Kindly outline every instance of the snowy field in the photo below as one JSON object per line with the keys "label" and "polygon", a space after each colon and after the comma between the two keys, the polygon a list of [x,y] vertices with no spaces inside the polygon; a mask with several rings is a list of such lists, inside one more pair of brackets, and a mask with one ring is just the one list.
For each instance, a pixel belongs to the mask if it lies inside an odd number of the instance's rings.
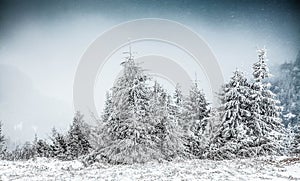
{"label": "snowy field", "polygon": [[300,180],[300,158],[293,158],[278,157],[274,158],[267,158],[249,159],[225,161],[197,160],[159,163],[149,163],[142,165],[138,164],[134,165],[120,165],[114,166],[97,163],[85,168],[82,163],[78,161],[59,161],[51,159],[39,158],[35,160],[11,162],[13,161],[0,161],[0,180],[86,180]]}

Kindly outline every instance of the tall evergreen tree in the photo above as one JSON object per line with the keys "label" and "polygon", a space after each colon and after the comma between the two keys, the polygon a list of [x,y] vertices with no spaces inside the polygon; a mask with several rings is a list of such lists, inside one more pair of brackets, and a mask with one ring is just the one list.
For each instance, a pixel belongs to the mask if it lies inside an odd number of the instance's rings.
{"label": "tall evergreen tree", "polygon": [[149,103],[150,97],[149,88],[147,84],[148,77],[144,74],[142,68],[135,63],[130,51],[129,55],[122,64],[124,68],[123,74],[117,81],[116,85],[112,89],[112,108],[111,117],[104,127],[108,141],[101,151],[101,153],[109,162],[117,164],[118,163],[136,163],[145,162],[161,156],[157,151],[158,150],[157,145],[158,136],[154,134],[155,130],[155,125],[152,120],[149,119]]}
{"label": "tall evergreen tree", "polygon": [[198,87],[198,85],[196,81],[192,86],[188,96],[185,99],[183,105],[183,112],[182,117],[183,121],[182,126],[183,124],[183,130],[185,135],[185,139],[186,145],[188,148],[188,152],[198,157],[202,156],[203,153],[206,148],[207,145],[204,144],[202,134],[203,134],[205,130],[207,125],[207,120],[204,118],[207,118],[209,114],[208,104],[203,93]]}
{"label": "tall evergreen tree", "polygon": [[250,154],[248,150],[249,145],[247,145],[249,135],[246,134],[249,133],[248,120],[249,116],[251,115],[249,110],[248,110],[250,102],[249,97],[249,85],[246,78],[244,77],[242,72],[236,70],[233,77],[230,79],[229,83],[224,85],[223,90],[221,94],[222,109],[222,121],[217,131],[212,139],[209,150],[208,157],[214,159],[232,159],[236,157],[240,157],[247,156]]}
{"label": "tall evergreen tree", "polygon": [[205,123],[202,122],[203,119],[208,117],[209,112],[208,105],[207,101],[203,93],[199,88],[198,83],[195,82],[192,86],[190,92],[189,90],[189,94],[184,101],[183,109],[184,109],[183,117],[184,121],[184,129],[187,130],[192,131],[192,132],[197,134],[202,132],[205,128]]}
{"label": "tall evergreen tree", "polygon": [[182,129],[184,124],[183,121],[182,117],[183,109],[183,104],[184,98],[182,93],[181,88],[179,84],[177,84],[175,88],[175,91],[173,95],[173,108],[171,113],[174,117],[175,120]]}
{"label": "tall evergreen tree", "polygon": [[[223,111],[222,109],[218,107],[219,108],[212,108],[209,113],[209,117],[205,118],[204,119],[204,120],[207,124],[205,131],[203,132],[203,136],[205,140],[205,143],[209,144],[210,140],[212,140],[213,137],[216,133],[221,124],[221,119]],[[208,150],[209,149],[205,150],[208,151]]]}
{"label": "tall evergreen tree", "polygon": [[154,120],[156,126],[155,127],[156,130],[155,133],[159,138],[158,143],[159,147],[164,159],[171,160],[174,158],[179,157],[184,155],[184,147],[182,139],[182,133],[179,128],[176,118],[174,114],[175,110],[173,109],[175,108],[170,95],[155,81],[151,95],[150,108],[150,117],[152,121]]}
{"label": "tall evergreen tree", "polygon": [[109,120],[112,110],[112,99],[111,95],[109,91],[107,91],[106,96],[105,104],[103,112],[101,117],[101,121],[105,122]]}
{"label": "tall evergreen tree", "polygon": [[253,144],[254,151],[257,155],[278,154],[283,150],[282,146],[283,126],[280,118],[281,108],[278,106],[279,102],[276,97],[276,96],[270,89],[270,83],[266,81],[266,78],[270,77],[269,71],[266,62],[267,62],[266,53],[266,49],[258,49],[258,61],[253,66],[253,70],[254,82],[251,86],[250,97],[251,95],[252,128],[253,132],[250,134],[256,137]]}
{"label": "tall evergreen tree", "polygon": [[102,157],[105,157],[103,153],[101,153],[105,147],[106,147],[108,142],[110,141],[108,136],[105,134],[107,134],[107,130],[105,130],[106,127],[104,126],[108,123],[102,121],[102,119],[98,119],[96,120],[96,124],[95,126],[91,126],[90,139],[91,150],[89,154],[84,158],[83,163],[87,165],[91,164],[98,161],[103,161],[104,158]]}
{"label": "tall evergreen tree", "polygon": [[106,98],[102,114],[100,119],[95,118],[96,125],[95,126],[91,126],[90,135],[90,139],[91,153],[87,156],[85,160],[87,163],[88,164],[92,163],[96,161],[100,161],[102,158],[101,159],[101,154],[98,153],[98,151],[104,148],[106,143],[108,142],[108,137],[104,134],[106,134],[105,128],[104,127],[106,123],[110,120],[112,112],[112,96],[110,91],[107,91],[106,94]]}

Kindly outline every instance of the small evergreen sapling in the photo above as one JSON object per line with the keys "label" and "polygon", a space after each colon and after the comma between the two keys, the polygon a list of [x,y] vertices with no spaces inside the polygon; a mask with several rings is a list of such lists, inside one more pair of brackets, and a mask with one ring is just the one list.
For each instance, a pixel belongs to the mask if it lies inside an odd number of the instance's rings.
{"label": "small evergreen sapling", "polygon": [[36,143],[36,156],[39,157],[48,157],[46,158],[50,157],[50,147],[47,143],[47,142],[41,139],[39,139]]}
{"label": "small evergreen sapling", "polygon": [[51,153],[51,157],[57,158],[61,160],[66,160],[67,158],[67,142],[65,136],[58,132],[57,132],[55,128],[53,128],[52,131],[52,135],[51,140],[52,142],[50,146]]}
{"label": "small evergreen sapling", "polygon": [[91,147],[89,140],[89,136],[90,132],[88,125],[84,122],[83,117],[83,115],[78,112],[77,112],[74,118],[71,126],[68,132],[67,137],[67,153],[66,153],[69,160],[76,159],[80,157],[81,156],[88,154]]}
{"label": "small evergreen sapling", "polygon": [[5,157],[6,149],[5,142],[5,138],[2,131],[2,123],[0,120],[0,160],[4,158]]}

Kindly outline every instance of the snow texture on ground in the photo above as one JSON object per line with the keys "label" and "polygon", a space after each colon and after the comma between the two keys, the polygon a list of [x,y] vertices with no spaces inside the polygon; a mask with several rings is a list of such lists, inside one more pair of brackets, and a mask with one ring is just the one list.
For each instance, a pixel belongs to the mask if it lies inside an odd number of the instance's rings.
{"label": "snow texture on ground", "polygon": [[10,161],[0,161],[0,180],[86,180],[300,180],[300,158],[272,157],[270,158],[244,159],[229,160],[223,161],[201,160],[194,160],[158,163],[152,163],[128,165],[111,165],[100,163],[96,163],[90,166],[86,167],[79,161],[60,161],[52,159],[38,158],[34,160],[24,161],[18,161],[14,162]]}

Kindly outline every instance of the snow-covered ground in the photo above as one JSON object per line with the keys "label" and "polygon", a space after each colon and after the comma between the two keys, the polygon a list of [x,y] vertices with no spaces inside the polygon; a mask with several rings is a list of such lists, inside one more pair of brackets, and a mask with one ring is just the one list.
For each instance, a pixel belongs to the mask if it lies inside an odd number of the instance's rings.
{"label": "snow-covered ground", "polygon": [[300,180],[300,158],[275,157],[274,158],[243,159],[222,161],[202,160],[194,160],[159,163],[153,163],[129,165],[117,165],[113,166],[108,164],[96,163],[88,167],[84,167],[82,163],[78,161],[60,161],[52,159],[38,158],[36,160],[22,161],[18,161],[14,162],[10,161],[0,161],[0,180],[275,180]]}

